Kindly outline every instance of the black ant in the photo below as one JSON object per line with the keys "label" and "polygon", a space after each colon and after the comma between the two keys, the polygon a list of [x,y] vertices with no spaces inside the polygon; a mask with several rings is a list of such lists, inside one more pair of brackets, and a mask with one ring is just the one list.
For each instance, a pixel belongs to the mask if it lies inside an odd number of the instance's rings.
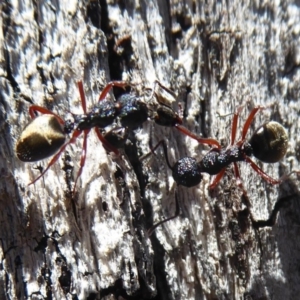
{"label": "black ant", "polygon": [[[81,102],[84,114],[78,115],[73,114],[73,120],[65,121],[59,116],[45,108],[39,106],[33,105],[29,108],[29,114],[33,119],[24,129],[16,145],[16,152],[19,159],[26,162],[31,162],[40,160],[48,157],[56,153],[49,163],[45,170],[33,181],[30,184],[34,183],[44,175],[47,171],[58,159],[65,150],[68,145],[75,142],[78,137],[83,133],[84,135],[82,152],[80,162],[80,167],[75,182],[74,191],[79,177],[85,164],[87,147],[87,136],[93,127],[99,139],[106,148],[118,155],[119,155],[118,149],[109,143],[101,133],[99,128],[104,128],[113,123],[116,117],[120,116],[122,126],[132,127],[131,118],[138,122],[144,122],[148,117],[148,110],[146,105],[135,97],[128,94],[122,95],[116,103],[105,98],[113,86],[124,88],[129,85],[125,82],[113,81],[108,83],[102,91],[96,104],[89,113],[87,110],[83,84],[80,80],[78,84]],[[65,142],[66,138],[66,134],[69,134],[73,132],[69,141]],[[36,117],[36,113],[41,113],[42,115]]]}
{"label": "black ant", "polygon": [[[299,173],[298,171],[294,171],[278,179],[274,179],[268,175],[251,160],[250,156],[254,155],[257,159],[267,163],[275,163],[282,159],[286,153],[288,146],[288,137],[286,131],[282,125],[273,121],[266,123],[258,128],[251,137],[249,141],[246,141],[246,135],[255,116],[258,111],[264,109],[263,107],[255,107],[250,113],[243,127],[241,139],[235,144],[238,119],[242,107],[240,107],[234,115],[233,119],[231,135],[231,144],[226,148],[213,148],[198,162],[193,157],[185,157],[179,160],[172,166],[169,160],[167,150],[167,145],[163,139],[147,154],[140,159],[143,160],[156,150],[161,145],[162,145],[167,165],[172,171],[172,175],[174,180],[178,186],[192,187],[198,185],[202,179],[202,173],[206,173],[216,176],[210,186],[211,189],[214,189],[223,176],[228,166],[232,163],[234,164],[234,172],[240,187],[242,188],[244,194],[247,195],[242,184],[238,167],[237,162],[244,161],[248,163],[263,179],[272,184],[280,184],[293,173]],[[178,204],[178,200],[176,195],[176,214],[172,217],[163,220],[152,227],[148,232],[150,235],[156,227],[178,216],[179,211]]]}
{"label": "black ant", "polygon": [[[244,161],[248,163],[263,179],[272,184],[279,184],[292,174],[291,173],[279,179],[273,179],[268,175],[249,158],[253,155],[263,162],[270,163],[278,162],[286,153],[288,146],[288,137],[286,131],[282,125],[276,122],[271,121],[259,127],[252,136],[249,141],[246,141],[246,135],[256,113],[265,108],[261,107],[256,107],[252,110],[243,127],[241,139],[235,144],[235,140],[237,128],[238,117],[242,107],[234,114],[233,120],[230,145],[226,148],[213,148],[198,162],[193,157],[185,157],[179,160],[172,166],[169,161],[167,151],[167,147],[163,139],[152,149],[152,153],[162,144],[167,164],[172,171],[173,178],[177,184],[187,187],[192,187],[200,183],[202,179],[202,173],[206,173],[216,176],[210,186],[211,189],[214,189],[223,176],[228,166],[233,162],[235,175],[238,181],[241,181],[237,162]],[[141,158],[144,159],[150,155],[150,152]]]}

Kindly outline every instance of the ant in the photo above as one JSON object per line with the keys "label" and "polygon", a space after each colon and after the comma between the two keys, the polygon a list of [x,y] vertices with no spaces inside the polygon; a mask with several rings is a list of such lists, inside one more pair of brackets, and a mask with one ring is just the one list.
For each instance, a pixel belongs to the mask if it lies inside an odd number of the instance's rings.
{"label": "ant", "polygon": [[[127,127],[133,126],[131,118],[139,122],[144,122],[148,117],[148,110],[146,105],[134,96],[127,94],[123,95],[115,102],[105,98],[113,87],[124,88],[130,84],[119,81],[113,81],[108,83],[101,92],[99,99],[90,112],[87,112],[85,95],[82,81],[78,81],[78,85],[83,113],[78,115],[72,114],[73,120],[64,121],[60,116],[45,108],[33,104],[29,109],[29,114],[33,120],[25,127],[16,145],[16,152],[18,157],[21,161],[30,162],[37,161],[48,157],[56,153],[49,163],[44,171],[33,181],[30,184],[34,183],[44,175],[48,170],[58,159],[65,150],[68,145],[75,142],[78,137],[83,133],[83,145],[80,162],[80,167],[75,181],[74,190],[78,179],[82,172],[86,160],[87,144],[87,138],[91,129],[94,128],[97,135],[105,148],[119,155],[118,149],[108,142],[98,128],[104,128],[112,124],[117,117],[120,117],[122,126]],[[72,133],[71,138],[66,142],[66,135]],[[36,117],[36,113],[43,114]]]}
{"label": "ant", "polygon": [[202,179],[202,173],[206,173],[216,176],[210,186],[210,189],[215,188],[223,176],[228,166],[232,163],[234,164],[234,171],[238,182],[241,182],[240,175],[237,162],[244,161],[248,163],[263,179],[272,184],[280,184],[289,176],[294,172],[284,176],[279,179],[273,179],[268,175],[249,158],[253,155],[263,162],[270,163],[275,163],[282,159],[286,153],[288,146],[288,137],[286,131],[282,125],[276,122],[271,121],[259,127],[252,136],[249,141],[246,141],[246,135],[255,116],[258,111],[264,109],[264,107],[256,107],[252,109],[243,127],[241,139],[235,143],[238,119],[242,106],[241,106],[234,115],[232,124],[231,139],[230,145],[226,148],[213,148],[198,162],[193,157],[185,157],[179,160],[172,166],[169,161],[167,151],[167,147],[164,140],[159,141],[157,145],[147,154],[140,159],[145,159],[161,145],[163,146],[164,153],[168,167],[172,170],[172,174],[174,179],[177,184],[187,187],[192,187],[199,184]]}
{"label": "ant", "polygon": [[[299,174],[299,171],[294,171],[278,179],[274,179],[268,175],[251,160],[250,156],[254,155],[257,159],[267,163],[273,163],[277,162],[283,158],[287,151],[288,145],[288,137],[286,131],[282,125],[273,121],[266,123],[258,128],[253,134],[249,141],[246,141],[246,136],[250,126],[255,116],[258,111],[264,109],[264,107],[259,106],[252,109],[243,127],[241,137],[239,141],[235,143],[237,128],[238,118],[242,108],[241,106],[234,115],[232,123],[231,140],[230,145],[226,148],[213,148],[198,162],[193,157],[185,157],[179,160],[172,166],[169,160],[167,150],[167,146],[164,140],[159,141],[157,145],[147,154],[142,157],[141,160],[145,159],[161,145],[162,145],[167,165],[172,171],[172,175],[174,180],[178,186],[192,187],[198,185],[202,179],[202,173],[207,173],[211,175],[216,175],[213,181],[210,185],[210,189],[215,188],[223,176],[228,166],[232,163],[234,164],[234,171],[238,184],[242,189],[246,196],[246,192],[243,187],[237,162],[244,161],[248,163],[263,179],[272,184],[280,184],[292,174],[295,173]],[[178,204],[178,200],[176,195],[176,213],[174,216],[161,221],[149,229],[149,235],[154,231],[156,227],[178,216],[179,211]]]}

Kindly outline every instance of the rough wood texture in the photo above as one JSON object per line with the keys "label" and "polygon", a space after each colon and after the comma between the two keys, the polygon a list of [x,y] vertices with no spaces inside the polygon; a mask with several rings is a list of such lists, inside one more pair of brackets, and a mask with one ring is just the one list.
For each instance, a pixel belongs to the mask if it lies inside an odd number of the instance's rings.
{"label": "rough wood texture", "polygon": [[[15,142],[29,119],[28,108],[32,103],[46,107],[64,117],[69,112],[82,113],[76,81],[83,79],[89,108],[95,102],[103,86],[110,80],[123,80],[137,84],[136,89],[140,94],[157,79],[179,95],[173,105],[177,111],[179,102],[183,103],[184,125],[197,134],[216,138],[226,145],[230,140],[231,115],[241,103],[245,105],[241,118],[243,122],[254,105],[266,105],[267,109],[258,115],[251,130],[269,119],[277,120],[287,128],[290,139],[289,152],[279,164],[261,166],[270,175],[276,178],[293,169],[299,169],[300,56],[299,1],[205,1],[119,1],[24,1],[5,1],[0,3],[0,130],[1,151],[0,214],[0,299],[288,299],[297,299],[300,292],[299,196],[294,198],[282,208],[276,226],[257,231],[253,229],[231,169],[212,193],[207,190],[211,178],[205,174],[203,181],[195,188],[178,188],[180,216],[160,227],[148,239],[146,230],[154,223],[174,213],[176,187],[160,150],[156,158],[140,163],[137,157],[148,152],[150,136],[154,142],[164,137],[168,143],[170,159],[173,163],[184,155],[200,158],[210,149],[182,135],[173,128],[161,128],[150,121],[131,135],[124,155],[119,158],[107,154],[93,132],[89,135],[87,159],[75,196],[71,198],[72,181],[78,169],[82,139],[78,140],[36,184],[27,186],[39,173],[37,166],[46,166],[48,160],[34,164],[19,162],[14,153]],[[278,187],[267,184],[247,164],[240,164],[241,175],[252,205],[251,211],[256,219],[266,219],[277,200],[283,196],[298,192],[299,184],[294,176]]]}

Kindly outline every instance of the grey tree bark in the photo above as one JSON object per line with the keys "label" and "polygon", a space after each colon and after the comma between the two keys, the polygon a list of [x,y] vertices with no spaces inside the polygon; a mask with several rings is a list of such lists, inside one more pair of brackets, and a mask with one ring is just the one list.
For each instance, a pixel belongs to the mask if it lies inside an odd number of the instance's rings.
{"label": "grey tree bark", "polygon": [[[14,150],[15,144],[23,128],[31,120],[27,109],[33,104],[48,108],[64,118],[69,112],[83,113],[76,81],[83,80],[89,108],[93,105],[105,84],[111,80],[122,80],[135,84],[133,89],[141,95],[158,80],[177,94],[171,106],[178,111],[182,105],[184,126],[198,135],[216,138],[225,146],[230,142],[232,113],[242,104],[241,124],[255,105],[265,105],[266,109],[255,118],[251,131],[272,118],[287,127],[290,140],[288,154],[279,164],[259,164],[267,174],[275,178],[300,168],[299,118],[300,76],[300,1],[162,1],[4,1],[0,3],[0,120],[1,124],[0,241],[0,299],[297,299],[300,289],[299,197],[294,197],[283,206],[275,227],[254,230],[231,167],[214,191],[209,191],[210,176],[206,175],[198,186],[191,188],[176,187],[161,150],[156,151],[158,155],[140,163],[139,157],[149,151],[149,142],[155,143],[164,137],[168,146],[169,157],[172,163],[187,155],[200,159],[210,149],[177,132],[175,128],[161,128],[150,120],[130,135],[125,149],[120,157],[107,153],[93,132],[89,135],[86,164],[80,177],[75,195],[71,193],[79,165],[82,146],[81,138],[64,153],[56,164],[35,184],[28,186],[39,174],[41,166],[45,168],[50,159],[37,163],[24,163],[17,159]],[[241,176],[251,204],[251,214],[257,219],[267,219],[276,202],[284,196],[298,193],[299,184],[296,177],[292,176],[278,187],[267,183],[245,163],[239,163]],[[179,196],[180,216],[161,226],[148,238],[147,231],[152,224],[173,215],[175,210],[175,192]]]}

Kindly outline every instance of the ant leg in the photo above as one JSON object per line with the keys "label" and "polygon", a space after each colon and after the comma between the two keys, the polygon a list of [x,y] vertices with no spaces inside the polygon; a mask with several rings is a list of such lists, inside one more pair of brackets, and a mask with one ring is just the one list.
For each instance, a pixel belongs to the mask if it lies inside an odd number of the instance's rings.
{"label": "ant leg", "polygon": [[179,207],[179,203],[177,193],[175,193],[175,204],[176,202],[175,214],[172,216],[161,221],[160,221],[148,229],[147,233],[149,237],[150,237],[156,228],[164,223],[165,223],[173,219],[174,219],[179,216],[180,211]]}
{"label": "ant leg", "polygon": [[235,141],[237,128],[238,118],[240,113],[243,108],[243,105],[242,105],[240,106],[239,106],[237,110],[234,114],[232,122],[231,139],[230,145],[233,146]]}
{"label": "ant leg", "polygon": [[217,140],[210,138],[202,138],[194,134],[186,128],[183,126],[179,124],[175,124],[175,128],[181,132],[182,133],[197,141],[202,144],[206,144],[209,145],[214,146],[218,149],[221,149],[221,146]]}
{"label": "ant leg", "polygon": [[159,81],[156,79],[154,82],[154,87],[153,91],[155,88],[155,86],[156,84],[160,86],[160,88],[161,88],[166,91],[175,98],[177,98],[176,94],[174,93],[175,92],[165,86]]}
{"label": "ant leg", "polygon": [[226,168],[223,168],[215,177],[212,183],[210,184],[209,189],[214,189],[217,185],[223,176],[226,170]]}
{"label": "ant leg", "polygon": [[275,225],[277,218],[277,216],[280,210],[287,202],[292,200],[299,196],[299,194],[295,194],[297,193],[281,198],[276,202],[274,207],[268,219],[266,220],[252,220],[253,225],[256,229],[264,227],[271,227]]}
{"label": "ant leg", "polygon": [[113,152],[118,156],[120,155],[120,154],[117,148],[116,148],[109,143],[103,136],[97,127],[95,127],[95,131],[99,139],[103,145],[106,150]]}
{"label": "ant leg", "polygon": [[288,178],[293,174],[295,173],[298,175],[300,175],[300,171],[293,171],[288,174],[284,175],[280,178],[279,179],[275,179],[266,174],[263,170],[254,163],[249,157],[245,156],[246,163],[247,161],[253,169],[255,171],[266,181],[273,185],[280,184]]}
{"label": "ant leg", "polygon": [[246,191],[243,185],[242,180],[240,174],[240,172],[238,166],[236,162],[234,162],[234,171],[236,179],[237,185],[241,188],[244,193],[246,193]]}
{"label": "ant leg", "polygon": [[153,88],[145,88],[146,91],[150,91],[151,93],[149,97],[149,99],[152,99],[155,94],[157,102],[161,104],[161,105],[165,105],[167,104],[163,101],[160,101],[161,99],[160,95],[156,92],[156,85],[157,85],[162,89],[166,91],[168,93],[174,98],[175,98],[176,100],[177,96],[174,91],[173,91],[165,86],[158,80],[154,80]]}
{"label": "ant leg", "polygon": [[131,36],[132,35],[128,34],[122,37],[117,40],[114,46],[114,50],[117,54],[117,51],[120,46],[122,47],[122,43],[123,45],[126,41],[130,41],[131,40]]}
{"label": "ant leg", "polygon": [[35,179],[30,183],[29,184],[29,185],[33,184],[43,176],[53,164],[57,161],[60,156],[65,150],[68,145],[75,142],[77,138],[82,132],[82,131],[75,130],[70,140],[61,147],[59,151],[51,160],[48,164],[45,170]]}
{"label": "ant leg", "polygon": [[84,133],[83,144],[81,156],[80,163],[80,168],[79,168],[77,176],[75,182],[73,190],[73,195],[74,193],[76,188],[77,182],[82,172],[83,168],[85,164],[87,149],[87,137],[90,131],[90,129],[88,129],[83,131]]}
{"label": "ant leg", "polygon": [[167,150],[167,146],[164,140],[161,140],[157,145],[153,151],[160,145],[158,144],[162,144],[165,158],[168,166],[172,171],[173,169],[173,168],[170,163],[169,160]]}
{"label": "ant leg", "polygon": [[108,83],[104,88],[101,93],[99,97],[99,100],[97,101],[100,101],[104,99],[112,88],[116,86],[116,87],[125,88],[127,86],[131,86],[127,83],[122,81],[112,81]]}
{"label": "ant leg", "polygon": [[262,106],[258,106],[254,108],[253,108],[248,117],[243,127],[241,141],[242,143],[245,139],[245,137],[254,118],[256,114],[259,110],[262,110],[266,108]]}
{"label": "ant leg", "polygon": [[84,111],[84,115],[85,114],[87,113],[86,106],[86,101],[85,94],[84,90],[83,83],[84,82],[81,81],[77,82],[77,83],[80,95],[81,102],[83,111]]}
{"label": "ant leg", "polygon": [[162,145],[165,157],[168,167],[172,170],[173,170],[173,168],[170,163],[169,160],[167,152],[167,146],[164,140],[160,140],[152,149],[151,147],[151,151],[148,153],[140,157],[140,161],[141,161],[147,158],[152,154],[156,155],[155,154],[154,151],[161,145]]}
{"label": "ant leg", "polygon": [[[99,101],[103,100],[111,89],[111,88],[115,86],[123,88],[127,86],[129,86],[129,84],[121,81],[111,81],[105,86],[101,93],[99,97]],[[80,82],[77,82],[79,90],[82,105],[85,115],[86,113],[86,100],[82,81],[78,81]]]}
{"label": "ant leg", "polygon": [[35,105],[33,105],[29,107],[29,113],[32,119],[34,119],[36,117],[35,113],[38,112],[42,114],[49,114],[55,116],[62,125],[65,123],[63,119],[56,114],[49,110],[43,107]]}

